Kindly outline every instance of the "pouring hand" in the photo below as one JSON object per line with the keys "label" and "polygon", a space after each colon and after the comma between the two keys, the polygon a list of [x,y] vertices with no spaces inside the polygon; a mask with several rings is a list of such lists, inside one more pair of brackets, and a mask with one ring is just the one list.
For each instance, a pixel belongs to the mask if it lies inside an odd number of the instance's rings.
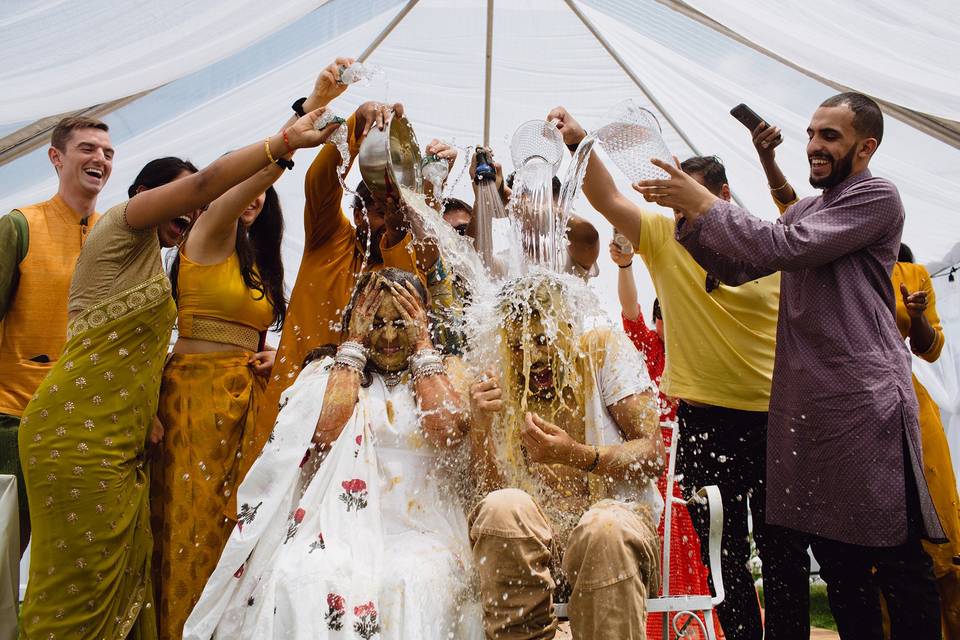
{"label": "pouring hand", "polygon": [[425,148],[426,155],[436,155],[437,157],[446,161],[449,169],[452,169],[458,155],[458,149],[439,139],[433,139]]}
{"label": "pouring hand", "polygon": [[354,58],[338,57],[335,61],[324,68],[316,79],[312,96],[316,102],[316,106],[325,106],[334,99],[346,91],[348,85],[343,85],[338,82],[341,68],[346,68],[354,63]]}
{"label": "pouring hand", "polygon": [[557,121],[556,125],[562,136],[564,144],[569,145],[575,145],[580,143],[586,135],[586,131],[584,129],[563,106],[558,106],[549,112],[546,118],[547,121]]}
{"label": "pouring hand", "polygon": [[356,131],[359,133],[357,137],[362,139],[374,126],[382,131],[389,122],[392,115],[393,114],[402,116],[404,112],[403,105],[398,102],[391,106],[386,104],[373,101],[369,101],[361,105],[356,112]]}

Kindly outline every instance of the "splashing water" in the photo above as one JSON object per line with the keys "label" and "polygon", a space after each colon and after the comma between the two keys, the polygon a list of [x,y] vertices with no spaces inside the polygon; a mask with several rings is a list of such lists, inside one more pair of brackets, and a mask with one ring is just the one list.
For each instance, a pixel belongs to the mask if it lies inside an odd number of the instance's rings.
{"label": "splashing water", "polygon": [[573,156],[572,161],[568,168],[566,176],[562,186],[557,209],[557,228],[565,230],[570,218],[573,214],[573,204],[580,192],[594,144],[597,140],[596,134],[591,134],[582,140]]}
{"label": "splashing water", "polygon": [[360,86],[369,86],[372,82],[385,78],[385,72],[381,67],[367,63],[356,61],[348,67],[341,67],[339,83],[343,85],[348,85],[356,83]]}
{"label": "splashing water", "polygon": [[493,269],[494,262],[493,231],[493,220],[506,217],[505,208],[499,191],[494,179],[488,179],[480,182],[477,187],[476,196],[473,215],[474,215],[476,231],[475,246],[488,269]]}
{"label": "splashing water", "polygon": [[554,211],[552,181],[554,173],[553,165],[533,157],[517,171],[514,183],[514,188],[508,207],[521,243],[522,251],[528,265],[538,265],[555,272],[560,270],[559,255],[561,247],[558,236],[557,220]]}

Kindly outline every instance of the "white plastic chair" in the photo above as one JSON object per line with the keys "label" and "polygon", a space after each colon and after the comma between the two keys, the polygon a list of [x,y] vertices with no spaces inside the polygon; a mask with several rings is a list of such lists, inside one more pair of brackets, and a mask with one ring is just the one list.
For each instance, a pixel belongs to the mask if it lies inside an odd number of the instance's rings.
{"label": "white plastic chair", "polygon": [[[710,640],[716,640],[713,609],[725,600],[721,569],[721,545],[723,526],[723,509],[719,489],[714,484],[700,488],[689,502],[673,496],[675,480],[675,464],[678,435],[676,423],[670,425],[672,432],[667,477],[664,516],[664,537],[662,547],[661,582],[663,595],[646,599],[648,615],[661,615],[663,622],[662,627],[664,640],[682,640],[688,627],[693,624],[699,627],[704,637]],[[710,570],[716,596],[704,595],[670,595],[670,547],[673,505],[703,504],[704,500],[708,505],[710,516],[709,550]],[[555,610],[558,618],[567,618],[568,603],[555,603]]]}

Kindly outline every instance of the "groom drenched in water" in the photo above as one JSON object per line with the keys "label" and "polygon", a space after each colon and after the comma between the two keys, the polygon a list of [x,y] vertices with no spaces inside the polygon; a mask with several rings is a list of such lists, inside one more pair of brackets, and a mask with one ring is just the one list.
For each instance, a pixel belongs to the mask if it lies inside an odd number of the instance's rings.
{"label": "groom drenched in water", "polygon": [[645,638],[645,597],[659,590],[659,544],[655,527],[663,504],[652,481],[662,472],[664,451],[659,429],[656,392],[634,347],[621,332],[607,329],[579,330],[572,312],[573,281],[554,274],[535,272],[507,283],[498,294],[495,348],[499,352],[500,378],[490,372],[471,387],[474,421],[472,443],[485,496],[470,516],[470,538],[479,572],[487,638],[514,639],[553,638],[556,628],[555,599],[569,601],[568,613],[574,638]]}

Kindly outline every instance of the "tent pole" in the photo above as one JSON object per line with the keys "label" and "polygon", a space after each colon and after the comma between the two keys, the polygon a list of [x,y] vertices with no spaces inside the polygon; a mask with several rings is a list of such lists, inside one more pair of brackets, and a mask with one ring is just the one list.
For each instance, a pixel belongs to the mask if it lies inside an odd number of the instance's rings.
{"label": "tent pole", "polygon": [[487,0],[486,50],[485,63],[484,115],[483,141],[484,147],[489,147],[490,121],[491,89],[492,79],[492,49],[493,41],[492,36],[493,32],[494,0]]}
{"label": "tent pole", "polygon": [[[644,84],[612,46],[599,32],[593,23],[582,12],[573,0],[564,0],[569,7],[621,68],[674,129],[689,148],[698,156],[703,155],[698,148],[670,114]],[[741,200],[731,190],[731,197],[741,208],[746,208]]]}
{"label": "tent pole", "polygon": [[407,3],[370,44],[358,57],[357,60],[364,63],[369,57],[378,47],[382,42],[392,31],[406,16],[413,8],[417,4],[419,0],[409,0]]}

